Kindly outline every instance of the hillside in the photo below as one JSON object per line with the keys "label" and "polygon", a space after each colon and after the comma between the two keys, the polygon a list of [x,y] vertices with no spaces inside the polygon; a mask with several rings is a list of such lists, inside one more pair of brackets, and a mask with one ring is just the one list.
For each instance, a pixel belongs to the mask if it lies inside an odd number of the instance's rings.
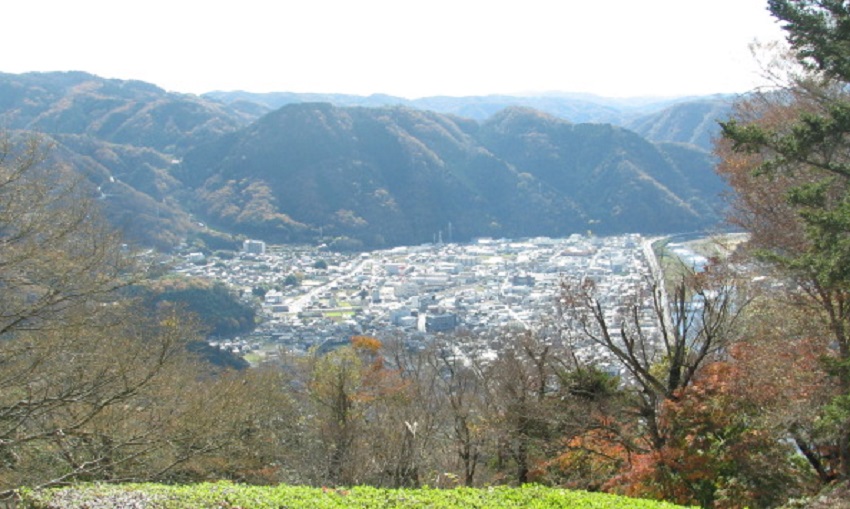
{"label": "hillside", "polygon": [[672,105],[660,111],[638,117],[627,122],[623,125],[653,142],[673,142],[690,144],[707,150],[711,150],[714,138],[719,134],[719,126],[718,122],[729,117],[732,109],[732,98],[720,96],[691,101]]}
{"label": "hillside", "polygon": [[369,108],[343,108],[321,103],[289,104],[244,129],[188,154],[176,175],[189,187],[198,187],[199,213],[216,226],[280,241],[311,240],[319,236],[342,237],[365,247],[428,242],[437,239],[467,240],[476,236],[557,236],[590,230],[608,234],[627,232],[653,233],[699,229],[716,222],[715,201],[696,186],[714,178],[709,157],[692,147],[679,146],[669,152],[629,131],[606,124],[573,124],[530,109],[508,109],[481,124],[468,119],[403,107]]}
{"label": "hillside", "polygon": [[100,78],[83,72],[52,73],[0,74],[0,123],[5,129],[35,131],[53,134],[75,134],[89,136],[105,142],[151,148],[165,153],[178,153],[212,136],[231,131],[247,123],[250,119],[236,109],[192,95],[169,93],[149,83]]}
{"label": "hillside", "polygon": [[248,124],[251,117],[238,109],[191,95],[170,93],[149,83],[107,79],[81,72],[56,72],[52,73],[0,74],[0,123],[8,135],[23,135],[28,132],[38,132],[56,147],[51,153],[52,164],[69,164],[80,172],[114,224],[124,230],[129,242],[169,250],[198,229],[184,205],[187,189],[170,175],[170,170],[186,150]]}
{"label": "hillside", "polygon": [[[577,232],[619,233],[630,231],[649,233],[702,229],[716,223],[720,185],[707,152],[698,149],[711,127],[695,113],[688,116],[662,113],[669,102],[605,102],[593,97],[539,97],[534,104],[557,114],[515,105],[515,97],[433,98],[405,102],[388,96],[357,97],[336,95],[219,93],[200,96],[172,93],[148,83],[105,79],[81,72],[57,73],[0,74],[0,121],[9,133],[41,132],[55,141],[54,163],[68,163],[80,171],[114,223],[127,231],[129,241],[168,250],[186,238],[210,237],[209,225],[230,234],[257,236],[275,242],[327,241],[340,248],[366,248],[487,236],[557,236]],[[612,124],[569,122],[562,117],[623,120],[642,111],[661,116],[640,125],[645,137]],[[344,107],[326,102],[303,102],[311,98],[359,105]],[[451,115],[422,108],[458,112]]]}

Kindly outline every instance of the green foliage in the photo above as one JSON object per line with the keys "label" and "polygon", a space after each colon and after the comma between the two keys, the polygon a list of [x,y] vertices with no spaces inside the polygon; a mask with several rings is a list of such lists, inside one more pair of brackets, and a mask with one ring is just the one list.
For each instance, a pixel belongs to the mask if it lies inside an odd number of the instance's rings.
{"label": "green foliage", "polygon": [[195,341],[187,344],[187,350],[195,354],[216,368],[239,370],[243,370],[250,367],[250,363],[244,358],[229,351],[214,347],[205,341]]}
{"label": "green foliage", "polygon": [[602,400],[617,394],[620,383],[619,377],[607,373],[592,365],[587,366],[580,366],[573,370],[563,372],[559,375],[568,392],[573,396],[582,399],[593,401]]}
{"label": "green foliage", "polygon": [[798,53],[800,60],[811,68],[850,82],[850,43],[847,36],[850,31],[850,9],[845,1],[837,0],[769,0],[769,9],[775,17],[783,22],[783,27],[788,33],[787,39]]}
{"label": "green foliage", "polygon": [[128,506],[160,509],[240,508],[245,509],[279,509],[383,508],[484,509],[516,508],[549,509],[672,509],[683,507],[669,503],[627,498],[613,495],[566,490],[529,485],[520,488],[500,487],[482,489],[460,488],[447,490],[431,489],[383,489],[367,487],[355,487],[348,489],[313,488],[293,486],[261,487],[221,483],[169,486],[152,484],[108,485],[91,485],[59,489],[22,492],[22,508],[27,509],[46,509],[59,506],[69,509]]}
{"label": "green foliage", "polygon": [[147,305],[154,309],[163,302],[175,303],[183,306],[185,310],[195,314],[208,326],[208,333],[215,336],[228,337],[253,330],[255,326],[255,310],[244,303],[223,283],[210,281],[198,278],[192,279],[171,277],[148,282],[135,290],[142,295]]}
{"label": "green foliage", "polygon": [[[845,303],[850,295],[850,160],[847,156],[850,130],[850,97],[847,86],[850,81],[850,13],[847,2],[834,0],[769,0],[769,10],[783,23],[793,56],[802,71],[791,77],[786,90],[773,96],[762,96],[742,106],[743,118],[722,124],[724,137],[733,153],[727,156],[726,170],[741,197],[738,204],[747,227],[752,228],[763,258],[773,263],[801,289],[795,297],[811,306],[826,330],[836,358],[833,384],[839,395],[824,409],[832,418],[824,420],[838,425],[834,445],[840,465],[837,478],[850,479],[850,422],[846,418],[846,402],[850,389],[850,373],[847,369],[850,355],[850,313]],[[806,455],[825,483],[833,479],[811,447]],[[760,195],[756,187],[763,185],[776,192],[771,195]],[[771,232],[780,229],[798,233],[784,237]]]}
{"label": "green foliage", "polygon": [[[241,248],[241,242],[232,236],[211,230],[202,230],[191,235],[189,241],[196,240],[209,250],[222,250],[225,252],[230,251],[229,255],[232,259],[234,252],[238,252]],[[225,259],[227,256],[218,255]]]}

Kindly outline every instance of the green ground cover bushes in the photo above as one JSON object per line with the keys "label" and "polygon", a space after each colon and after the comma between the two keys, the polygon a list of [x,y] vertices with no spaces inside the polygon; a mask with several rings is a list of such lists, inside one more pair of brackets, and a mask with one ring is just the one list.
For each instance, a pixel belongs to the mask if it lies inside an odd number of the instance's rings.
{"label": "green ground cover bushes", "polygon": [[286,509],[377,508],[488,509],[510,508],[565,509],[673,509],[681,506],[663,502],[627,498],[613,495],[551,488],[533,485],[513,487],[438,489],[383,489],[368,487],[356,487],[349,489],[316,488],[284,485],[273,487],[250,486],[227,483],[206,483],[201,484],[174,486],[155,484],[104,485],[98,484],[34,491],[23,491],[22,496],[22,507],[28,509],[90,509],[124,507],[144,509],[193,509],[206,508],[229,509]]}

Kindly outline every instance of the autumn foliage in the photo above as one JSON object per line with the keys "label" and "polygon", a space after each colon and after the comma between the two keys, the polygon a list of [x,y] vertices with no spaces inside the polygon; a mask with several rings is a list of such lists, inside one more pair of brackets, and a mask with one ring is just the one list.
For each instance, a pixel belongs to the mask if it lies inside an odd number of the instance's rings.
{"label": "autumn foliage", "polygon": [[759,425],[759,410],[755,400],[741,393],[742,366],[733,361],[717,362],[707,366],[692,386],[680,391],[676,398],[665,401],[661,415],[667,441],[663,448],[634,455],[627,471],[611,480],[606,487],[624,494],[668,500],[680,503],[722,508],[769,507],[784,499],[796,479],[788,458],[794,451],[767,427]]}

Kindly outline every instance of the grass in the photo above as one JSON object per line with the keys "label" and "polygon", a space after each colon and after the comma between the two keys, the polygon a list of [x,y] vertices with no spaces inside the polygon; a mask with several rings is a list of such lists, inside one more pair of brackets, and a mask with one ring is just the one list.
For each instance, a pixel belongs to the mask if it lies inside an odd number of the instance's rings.
{"label": "grass", "polygon": [[95,509],[119,507],[145,509],[282,509],[314,509],[357,508],[411,509],[416,508],[447,509],[491,509],[514,508],[549,509],[672,509],[682,507],[670,503],[622,497],[608,494],[591,493],[530,485],[518,488],[513,487],[437,489],[385,489],[366,487],[343,489],[315,488],[295,486],[258,487],[221,482],[189,485],[168,486],[159,484],[104,485],[92,484],[73,487],[33,491],[23,490],[21,507],[28,509]]}

